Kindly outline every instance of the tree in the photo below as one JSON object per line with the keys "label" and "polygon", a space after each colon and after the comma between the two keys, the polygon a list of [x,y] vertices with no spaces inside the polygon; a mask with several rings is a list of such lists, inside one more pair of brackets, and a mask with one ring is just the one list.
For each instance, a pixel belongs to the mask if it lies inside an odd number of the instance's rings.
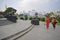
{"label": "tree", "polygon": [[13,14],[14,16],[14,14],[17,10],[11,7],[9,7],[4,11],[4,15],[11,14]]}
{"label": "tree", "polygon": [[38,17],[38,13],[36,11],[35,16],[37,19]]}
{"label": "tree", "polygon": [[50,17],[50,14],[48,13],[44,15],[47,17]]}
{"label": "tree", "polygon": [[46,17],[50,17],[57,16],[52,12],[45,14]]}
{"label": "tree", "polygon": [[24,19],[24,14],[21,14],[19,15],[20,19]]}
{"label": "tree", "polygon": [[25,14],[21,14],[19,16],[21,17]]}
{"label": "tree", "polygon": [[29,19],[28,18],[28,15],[25,15],[25,20]]}

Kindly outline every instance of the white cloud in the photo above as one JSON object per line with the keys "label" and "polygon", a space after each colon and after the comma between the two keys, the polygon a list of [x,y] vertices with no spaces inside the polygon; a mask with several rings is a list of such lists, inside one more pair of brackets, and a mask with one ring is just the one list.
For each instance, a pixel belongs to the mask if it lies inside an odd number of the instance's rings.
{"label": "white cloud", "polygon": [[42,4],[52,2],[57,2],[59,0],[23,0],[21,4],[25,5],[32,4],[30,5],[35,4]]}
{"label": "white cloud", "polygon": [[23,2],[24,4],[27,3],[45,3],[51,1],[49,0],[23,0],[22,4]]}
{"label": "white cloud", "polygon": [[23,5],[21,5],[22,7],[29,6],[30,4],[30,6],[38,4],[42,4],[50,2],[50,0],[23,0],[21,4]]}
{"label": "white cloud", "polygon": [[33,8],[38,5],[43,5],[47,3],[48,5],[48,3],[57,2],[59,0],[24,0],[20,2],[20,7],[18,3],[18,6],[22,9],[26,9]]}
{"label": "white cloud", "polygon": [[[32,9],[38,8],[39,9],[38,7],[40,7],[40,9],[43,8],[43,10],[47,8],[44,7],[46,4],[57,2],[59,1],[57,0],[16,0],[15,3],[16,4],[11,5],[11,4],[7,6],[11,6],[17,9],[18,11],[22,10],[26,10],[29,9],[27,10]],[[8,3],[5,1],[6,4],[8,4],[12,2],[13,4],[14,0],[13,1],[13,2],[10,0],[11,2]],[[44,6],[42,6],[43,4]]]}

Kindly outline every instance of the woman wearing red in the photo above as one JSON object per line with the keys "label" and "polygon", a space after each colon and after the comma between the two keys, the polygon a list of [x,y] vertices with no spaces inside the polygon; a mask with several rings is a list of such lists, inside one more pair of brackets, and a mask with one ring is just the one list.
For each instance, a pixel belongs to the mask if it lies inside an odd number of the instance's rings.
{"label": "woman wearing red", "polygon": [[49,28],[50,18],[48,16],[45,20],[46,24],[46,28],[48,29]]}

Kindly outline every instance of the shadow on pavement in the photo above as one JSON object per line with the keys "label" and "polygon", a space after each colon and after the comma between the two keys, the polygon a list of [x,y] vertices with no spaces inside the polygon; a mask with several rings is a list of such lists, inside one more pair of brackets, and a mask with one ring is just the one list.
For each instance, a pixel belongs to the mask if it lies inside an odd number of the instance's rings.
{"label": "shadow on pavement", "polygon": [[[11,35],[7,37],[0,40],[7,40],[14,37],[14,36],[20,35],[20,36],[19,36],[13,40],[15,40],[23,36],[23,35],[25,35],[26,33],[23,34],[21,36],[20,33],[27,31],[29,29],[31,30],[32,28],[31,27],[32,27],[32,25],[27,28],[21,31],[16,33],[16,34]],[[30,28],[31,28],[31,29]],[[29,31],[28,32],[29,32]]]}
{"label": "shadow on pavement", "polygon": [[27,31],[21,35],[13,39],[14,40],[16,40],[20,38],[30,32],[34,27],[32,25],[31,28]]}
{"label": "shadow on pavement", "polygon": [[13,22],[6,20],[0,20],[0,26],[3,26],[8,25],[13,23]]}

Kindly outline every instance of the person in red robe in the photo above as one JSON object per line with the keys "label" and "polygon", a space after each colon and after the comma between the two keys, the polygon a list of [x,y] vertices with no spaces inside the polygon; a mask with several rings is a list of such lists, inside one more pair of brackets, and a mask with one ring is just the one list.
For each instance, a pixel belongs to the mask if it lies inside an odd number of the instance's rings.
{"label": "person in red robe", "polygon": [[46,28],[48,29],[49,28],[50,18],[48,16],[45,20],[46,24]]}

